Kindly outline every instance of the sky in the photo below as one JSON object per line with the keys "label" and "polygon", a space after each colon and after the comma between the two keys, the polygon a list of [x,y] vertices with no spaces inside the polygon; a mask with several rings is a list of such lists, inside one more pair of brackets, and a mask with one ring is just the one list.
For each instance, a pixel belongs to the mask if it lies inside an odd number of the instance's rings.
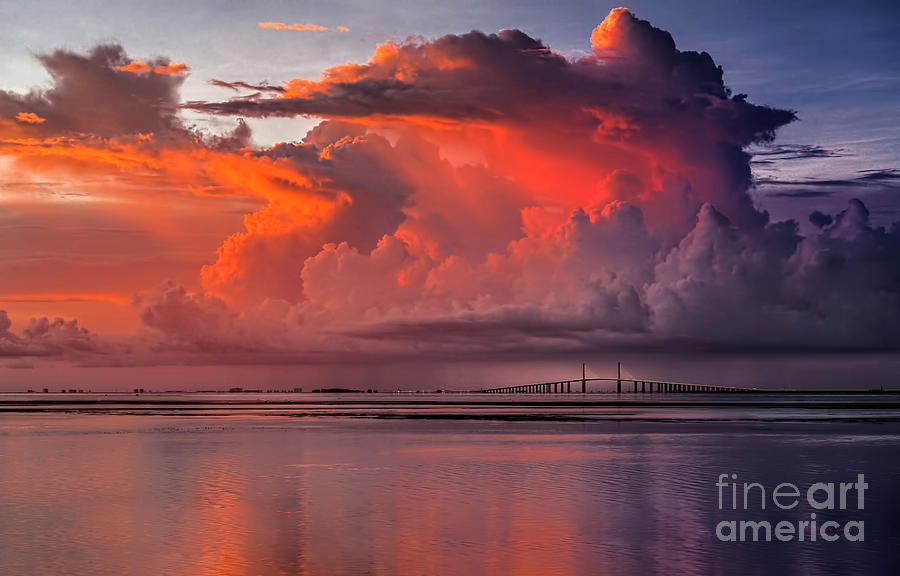
{"label": "sky", "polygon": [[240,382],[366,382],[368,386],[473,387],[483,377],[512,384],[590,361],[597,376],[625,357],[638,377],[707,381],[720,377],[789,385],[863,385],[891,374],[900,338],[900,153],[900,39],[897,3],[633,2],[626,8],[595,2],[348,3],[350,2],[32,3],[0,9],[0,391],[75,381],[99,389],[122,388],[125,381],[185,388]]}

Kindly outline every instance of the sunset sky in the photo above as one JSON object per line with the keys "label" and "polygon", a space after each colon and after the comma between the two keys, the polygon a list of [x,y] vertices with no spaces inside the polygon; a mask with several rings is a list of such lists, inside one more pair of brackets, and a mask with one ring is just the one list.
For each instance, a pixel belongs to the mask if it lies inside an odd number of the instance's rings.
{"label": "sunset sky", "polygon": [[129,388],[130,381],[158,387],[324,383],[415,386],[424,379],[444,387],[471,387],[482,377],[514,383],[588,360],[598,374],[623,357],[638,375],[712,381],[724,374],[770,378],[764,366],[778,366],[777,385],[844,384],[851,374],[865,374],[867,387],[896,370],[900,331],[900,8],[896,3],[632,2],[627,9],[595,2],[389,3],[309,2],[53,2],[0,6],[0,391],[74,382],[97,389]]}

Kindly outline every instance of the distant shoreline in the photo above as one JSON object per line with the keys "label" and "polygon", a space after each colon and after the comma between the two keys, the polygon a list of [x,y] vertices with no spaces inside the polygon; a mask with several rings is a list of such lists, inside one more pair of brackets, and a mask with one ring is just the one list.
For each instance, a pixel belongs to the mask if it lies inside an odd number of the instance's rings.
{"label": "distant shoreline", "polygon": [[[467,393],[292,393],[290,398],[264,398],[275,394],[220,393],[215,395],[203,392],[135,394],[131,393],[50,394],[0,393],[0,412],[54,411],[127,409],[132,410],[151,410],[161,408],[184,410],[204,410],[218,407],[241,410],[353,405],[357,406],[440,407],[513,407],[582,408],[637,407],[782,408],[828,410],[900,410],[900,391],[863,391],[853,390],[797,391],[773,390],[748,393],[712,394],[697,393],[641,394],[590,393],[586,394],[512,394],[499,397],[495,394]],[[839,401],[838,396],[851,396],[853,400]]]}

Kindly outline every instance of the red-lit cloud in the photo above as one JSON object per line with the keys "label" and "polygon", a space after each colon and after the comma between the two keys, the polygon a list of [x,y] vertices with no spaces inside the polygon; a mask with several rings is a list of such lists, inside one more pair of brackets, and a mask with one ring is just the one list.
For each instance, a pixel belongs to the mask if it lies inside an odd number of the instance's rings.
{"label": "red-lit cloud", "polygon": [[47,121],[46,119],[41,117],[36,114],[28,112],[21,112],[16,115],[16,120],[23,123],[30,124],[41,124]]}
{"label": "red-lit cloud", "polygon": [[125,65],[116,67],[117,70],[139,74],[144,74],[149,73],[174,75],[187,73],[188,69],[187,65],[183,62],[174,63],[170,62],[162,64],[149,64],[139,60],[135,60]]}
{"label": "red-lit cloud", "polygon": [[[900,227],[874,227],[863,203],[855,201],[839,214],[817,216],[821,231],[802,238],[794,221],[774,222],[752,202],[749,144],[768,141],[795,113],[750,103],[724,86],[722,70],[706,52],[679,52],[669,34],[617,8],[592,32],[590,54],[570,59],[516,29],[382,44],[365,64],[349,63],[326,69],[318,79],[294,78],[274,86],[245,79],[214,84],[251,95],[220,102],[179,102],[182,75],[127,71],[134,62],[117,46],[100,46],[86,56],[63,51],[39,57],[54,79],[52,87],[22,95],[0,91],[0,153],[22,182],[56,181],[85,195],[84,218],[125,220],[194,265],[192,276],[175,266],[150,283],[137,261],[124,259],[117,282],[136,291],[133,305],[142,327],[126,344],[136,358],[151,350],[176,358],[179,353],[223,360],[337,358],[348,352],[373,355],[521,353],[672,346],[731,349],[895,349],[900,343]],[[227,116],[315,116],[322,121],[301,139],[264,149],[253,147],[249,126],[240,121],[232,133],[215,136],[200,133],[180,121],[180,108]],[[193,231],[214,231],[198,259]],[[15,120],[23,109],[48,120],[40,125]],[[27,334],[14,334],[7,320],[3,335],[21,349]],[[29,274],[50,283],[53,277],[36,266]],[[29,218],[47,218],[29,204]],[[147,67],[176,66],[160,59]]]}
{"label": "red-lit cloud", "polygon": [[312,24],[286,24],[279,22],[258,22],[258,26],[261,28],[271,30],[284,30],[307,31],[325,31],[329,28],[323,26]]}

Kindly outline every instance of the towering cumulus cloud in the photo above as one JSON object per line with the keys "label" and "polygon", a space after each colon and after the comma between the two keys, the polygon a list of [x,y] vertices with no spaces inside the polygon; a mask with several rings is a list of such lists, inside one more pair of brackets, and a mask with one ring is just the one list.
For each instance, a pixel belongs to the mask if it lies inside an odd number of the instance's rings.
{"label": "towering cumulus cloud", "polygon": [[[200,272],[202,290],[194,294],[171,282],[141,290],[134,300],[145,328],[130,345],[194,353],[340,354],[349,350],[379,354],[554,351],[671,346],[733,350],[798,349],[895,349],[900,343],[900,223],[888,229],[872,226],[866,206],[855,200],[841,214],[816,214],[817,236],[803,237],[794,221],[776,221],[752,203],[749,144],[771,141],[778,128],[796,119],[793,112],[753,104],[724,85],[722,70],[707,53],[679,51],[670,35],[618,7],[591,33],[589,55],[568,58],[517,29],[380,44],[367,64],[349,63],[326,69],[317,80],[294,78],[275,86],[248,78],[215,80],[213,84],[248,93],[230,100],[178,103],[177,90],[188,67],[166,61],[130,61],[119,47],[100,46],[87,56],[62,52],[40,57],[56,82],[51,89],[22,95],[0,92],[0,149],[20,170],[50,172],[59,169],[37,160],[51,153],[95,175],[114,175],[123,188],[140,172],[144,184],[152,174],[162,194],[241,201],[254,206]],[[259,150],[242,121],[231,135],[213,137],[194,132],[179,121],[178,106],[209,114],[243,117],[310,116],[322,121],[300,140]],[[6,342],[19,342],[6,325]],[[105,106],[85,107],[88,98]]]}

